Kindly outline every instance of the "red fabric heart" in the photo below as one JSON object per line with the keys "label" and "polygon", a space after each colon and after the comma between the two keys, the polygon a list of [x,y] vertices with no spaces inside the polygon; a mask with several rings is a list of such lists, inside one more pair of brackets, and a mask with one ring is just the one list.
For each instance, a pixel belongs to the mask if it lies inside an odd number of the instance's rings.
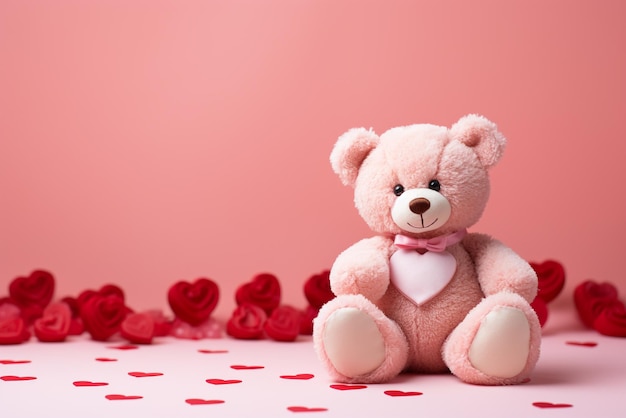
{"label": "red fabric heart", "polygon": [[206,405],[217,404],[221,404],[225,402],[224,400],[209,400],[194,398],[189,398],[191,399],[186,399],[185,402],[191,405]]}
{"label": "red fabric heart", "polygon": [[329,281],[330,270],[324,270],[322,273],[311,276],[304,284],[304,293],[306,298],[310,305],[319,310],[324,304],[333,299],[335,295],[333,293],[330,286],[330,279]]}
{"label": "red fabric heart", "polygon": [[556,404],[551,402],[535,402],[534,401],[533,406],[540,408],[566,408],[574,406],[571,404],[563,404],[565,403],[560,404]]}
{"label": "red fabric heart", "polygon": [[87,300],[94,296],[100,295],[101,296],[115,296],[119,297],[123,302],[125,299],[125,295],[122,289],[118,286],[114,284],[104,284],[99,290],[95,290],[87,289],[80,293],[76,300],[76,303],[79,309]]}
{"label": "red fabric heart", "polygon": [[358,390],[367,388],[367,385],[358,385],[338,384],[333,384],[329,386],[334,389],[343,391],[350,390]]}
{"label": "red fabric heart", "polygon": [[315,376],[312,374],[305,373],[305,374],[288,375],[284,375],[280,376],[280,378],[292,380],[308,380],[313,378]]}
{"label": "red fabric heart", "polygon": [[127,373],[131,376],[136,377],[153,377],[162,376],[163,374],[164,373],[156,372],[131,372]]}
{"label": "red fabric heart", "polygon": [[36,270],[26,277],[17,277],[9,284],[9,293],[11,298],[20,308],[34,305],[43,308],[49,304],[54,294],[55,282],[53,275],[47,271],[43,270]]}
{"label": "red fabric heart", "polygon": [[109,384],[105,382],[80,381],[75,381],[74,380],[73,385],[77,387],[90,387],[105,386]]}
{"label": "red fabric heart", "polygon": [[131,400],[140,399],[144,398],[142,396],[132,395],[131,395],[111,394],[110,395],[106,395],[105,398],[109,400]]}
{"label": "red fabric heart", "polygon": [[251,303],[244,303],[236,307],[226,325],[226,333],[236,339],[259,339],[263,337],[264,330],[263,329],[264,324],[267,319],[267,315],[263,309]]}
{"label": "red fabric heart", "polygon": [[70,307],[64,302],[57,302],[49,305],[44,309],[42,317],[36,320],[33,327],[35,335],[40,342],[61,342],[65,340],[69,333],[72,316]]}
{"label": "red fabric heart", "polygon": [[120,296],[115,294],[105,295],[96,294],[86,299],[80,309],[80,314],[86,329],[94,340],[101,341],[105,341],[118,332],[123,321],[129,312],[129,309],[125,306],[124,301]]}
{"label": "red fabric heart", "polygon": [[582,322],[589,328],[593,328],[595,320],[606,306],[617,300],[618,293],[616,287],[609,283],[597,283],[591,280],[587,280],[576,287],[574,293],[574,300],[578,315]]}
{"label": "red fabric heart", "polygon": [[249,303],[256,305],[265,311],[268,316],[280,304],[281,294],[280,284],[276,276],[267,273],[263,273],[257,275],[249,282],[239,287],[236,291],[235,298],[238,305]]}
{"label": "red fabric heart", "polygon": [[383,394],[394,397],[395,397],[418,396],[424,394],[421,392],[410,391],[394,390],[388,390],[383,392],[385,393]]}
{"label": "red fabric heart", "polygon": [[155,336],[155,323],[153,318],[150,314],[144,313],[132,313],[127,315],[120,325],[120,332],[122,337],[135,344],[151,344],[154,336]]}
{"label": "red fabric heart", "polygon": [[626,308],[622,302],[618,300],[615,300],[605,306],[598,316],[594,319],[593,328],[601,334],[609,336],[620,337],[626,337]]}
{"label": "red fabric heart", "polygon": [[217,385],[222,385],[233,384],[242,383],[242,381],[241,380],[233,379],[229,380],[219,379],[207,379],[206,382],[210,384]]}
{"label": "red fabric heart", "polygon": [[553,260],[547,260],[541,263],[531,262],[529,263],[536,273],[538,278],[538,294],[537,296],[547,303],[552,301],[559,295],[563,288],[565,283],[565,271],[563,265],[557,261]]}
{"label": "red fabric heart", "polygon": [[27,341],[30,337],[30,333],[25,325],[24,319],[20,317],[13,317],[6,319],[0,319],[0,345],[7,344],[19,344]]}
{"label": "red fabric heart", "polygon": [[287,409],[292,412],[323,412],[328,410],[327,408],[317,407],[294,406],[288,406]]}
{"label": "red fabric heart", "polygon": [[300,311],[290,306],[283,305],[274,309],[264,325],[264,329],[267,336],[276,341],[288,342],[293,341],[297,338],[300,332],[301,315]]}
{"label": "red fabric heart", "polygon": [[171,286],[168,292],[168,301],[171,308],[174,313],[179,319],[192,325],[198,325],[204,322],[208,319],[218,303],[219,297],[219,288],[215,282],[207,278],[199,278],[195,282],[191,283],[184,281],[180,281]]}
{"label": "red fabric heart", "polygon": [[541,328],[542,326],[543,328],[547,321],[549,314],[547,303],[541,298],[538,295],[531,304],[531,306],[534,310],[539,320]]}

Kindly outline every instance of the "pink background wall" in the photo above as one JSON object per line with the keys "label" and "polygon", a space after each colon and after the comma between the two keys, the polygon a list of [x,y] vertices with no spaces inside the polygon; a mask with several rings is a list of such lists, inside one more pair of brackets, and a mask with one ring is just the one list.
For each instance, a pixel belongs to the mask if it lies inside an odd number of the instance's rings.
{"label": "pink background wall", "polygon": [[216,315],[230,316],[235,288],[261,271],[276,273],[284,287],[286,303],[304,306],[302,284],[308,276],[329,267],[337,254],[351,243],[370,234],[353,208],[351,191],[342,186],[329,167],[328,156],[337,137],[350,127],[365,126],[381,132],[392,126],[421,122],[450,125],[465,113],[481,113],[497,123],[510,142],[503,161],[494,169],[492,199],[482,221],[471,230],[494,234],[532,262],[554,257],[567,267],[568,287],[562,297],[569,300],[573,286],[585,279],[618,282],[622,296],[626,295],[626,277],[620,269],[626,233],[624,186],[626,179],[626,4],[622,1],[313,1],[13,1],[1,0],[0,9],[0,297],[14,277],[42,267],[56,274],[58,298],[113,281],[125,289],[129,304],[136,309],[166,307],[166,291],[175,281],[206,276],[218,281],[223,294]]}

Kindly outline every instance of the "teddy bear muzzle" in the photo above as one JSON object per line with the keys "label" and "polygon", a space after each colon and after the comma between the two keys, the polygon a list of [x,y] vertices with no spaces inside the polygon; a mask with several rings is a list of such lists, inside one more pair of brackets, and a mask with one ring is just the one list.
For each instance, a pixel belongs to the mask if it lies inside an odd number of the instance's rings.
{"label": "teddy bear muzzle", "polygon": [[446,223],[450,217],[451,213],[451,205],[447,198],[438,192],[427,188],[415,188],[404,191],[395,201],[391,210],[392,218],[395,224],[404,231],[416,233],[430,231],[438,229]]}

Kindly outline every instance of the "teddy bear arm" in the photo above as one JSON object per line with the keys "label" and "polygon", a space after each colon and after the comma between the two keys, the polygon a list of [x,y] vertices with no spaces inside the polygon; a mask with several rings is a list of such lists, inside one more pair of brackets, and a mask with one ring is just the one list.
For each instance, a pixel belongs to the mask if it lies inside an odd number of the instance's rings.
{"label": "teddy bear arm", "polygon": [[390,281],[389,276],[389,258],[391,254],[391,240],[381,237],[373,237],[359,241],[342,252],[336,259],[331,269],[330,278],[331,289],[335,295],[360,294],[372,301],[376,301],[382,297],[386,291]]}
{"label": "teddy bear arm", "polygon": [[483,234],[469,234],[464,240],[464,245],[474,262],[479,282],[485,295],[490,295],[504,291],[517,293],[529,302],[533,300],[537,293],[537,276],[531,266],[514,251],[499,241]]}

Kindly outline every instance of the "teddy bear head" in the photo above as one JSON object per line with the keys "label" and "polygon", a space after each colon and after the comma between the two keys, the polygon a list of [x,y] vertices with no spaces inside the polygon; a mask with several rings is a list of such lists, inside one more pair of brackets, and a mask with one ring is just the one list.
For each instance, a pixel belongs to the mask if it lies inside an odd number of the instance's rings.
{"label": "teddy bear head", "polygon": [[506,141],[494,123],[479,115],[468,115],[461,118],[450,128],[428,124],[418,124],[390,129],[379,136],[371,130],[356,128],[349,130],[339,138],[331,154],[331,165],[343,184],[354,187],[354,200],[359,213],[372,230],[383,235],[401,234],[422,238],[431,238],[469,227],[478,221],[487,203],[490,189],[488,171],[501,157]]}

